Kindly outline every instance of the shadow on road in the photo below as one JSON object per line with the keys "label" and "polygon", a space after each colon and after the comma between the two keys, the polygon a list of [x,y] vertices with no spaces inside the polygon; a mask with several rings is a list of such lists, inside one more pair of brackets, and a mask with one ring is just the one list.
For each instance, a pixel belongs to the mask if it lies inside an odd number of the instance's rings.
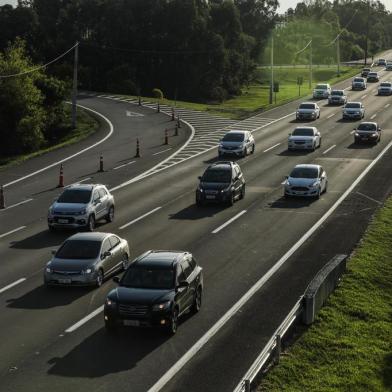
{"label": "shadow on road", "polygon": [[356,150],[365,149],[369,149],[373,148],[378,144],[372,143],[352,143],[346,148],[351,149],[358,149]]}
{"label": "shadow on road", "polygon": [[18,298],[12,298],[7,300],[7,308],[24,309],[48,309],[68,305],[72,303],[79,298],[89,293],[91,289],[83,287],[55,287],[47,288],[43,285],[38,287]]}
{"label": "shadow on road", "polygon": [[302,156],[307,155],[314,151],[308,150],[290,150],[286,149],[274,155],[281,156]]}
{"label": "shadow on road", "polygon": [[208,217],[212,217],[223,210],[223,208],[221,205],[211,204],[198,207],[195,203],[181,210],[174,214],[170,214],[170,219],[177,220],[196,220]]}
{"label": "shadow on road", "polygon": [[[55,248],[61,245],[64,240],[74,233],[73,231],[59,231],[49,232],[49,230],[44,230],[20,241],[16,241],[12,242],[11,248],[20,249],[39,249],[51,247]],[[50,254],[48,252],[48,259],[50,258]]]}
{"label": "shadow on road", "polygon": [[270,209],[271,208],[293,209],[305,208],[303,207],[309,207],[313,202],[317,200],[318,199],[313,198],[299,197],[290,197],[288,198],[282,197],[278,199],[269,204]]}
{"label": "shadow on road", "polygon": [[162,331],[149,329],[125,329],[121,330],[115,335],[108,335],[104,329],[104,327],[90,336],[62,358],[52,358],[48,362],[52,367],[48,370],[48,374],[68,377],[95,378],[124,371],[128,371],[137,366],[142,359],[163,344],[168,338]]}

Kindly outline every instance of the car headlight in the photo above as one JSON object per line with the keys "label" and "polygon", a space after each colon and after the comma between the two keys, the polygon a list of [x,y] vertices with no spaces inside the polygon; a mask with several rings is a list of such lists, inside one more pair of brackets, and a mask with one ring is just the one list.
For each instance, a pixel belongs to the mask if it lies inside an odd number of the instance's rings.
{"label": "car headlight", "polygon": [[291,182],[290,184],[289,180],[286,180],[285,185],[287,186],[291,186]]}
{"label": "car headlight", "polygon": [[50,267],[48,266],[47,266],[45,271],[48,273],[51,273],[52,271]]}
{"label": "car headlight", "polygon": [[230,187],[226,188],[225,188],[220,191],[222,193],[228,192],[230,189]]}
{"label": "car headlight", "polygon": [[377,135],[377,133],[375,132],[371,134],[373,135],[371,136],[376,137]]}
{"label": "car headlight", "polygon": [[152,311],[161,311],[169,309],[171,305],[171,303],[170,301],[166,301],[166,302],[161,303],[153,305]]}
{"label": "car headlight", "polygon": [[357,137],[361,136],[358,134],[360,133],[355,132],[354,135]]}
{"label": "car headlight", "polygon": [[315,181],[312,185],[311,183],[311,187],[316,187],[320,185],[320,181],[316,180],[318,181]]}
{"label": "car headlight", "polygon": [[198,190],[199,192],[203,193],[203,190],[199,185]]}
{"label": "car headlight", "polygon": [[116,304],[116,302],[109,298],[107,298],[105,302],[105,305],[110,306],[115,306]]}
{"label": "car headlight", "polygon": [[92,268],[88,268],[83,270],[82,269],[82,274],[90,274],[94,271],[93,270]]}
{"label": "car headlight", "polygon": [[87,209],[84,209],[80,211],[76,214],[79,215],[85,215],[87,211],[85,210]]}

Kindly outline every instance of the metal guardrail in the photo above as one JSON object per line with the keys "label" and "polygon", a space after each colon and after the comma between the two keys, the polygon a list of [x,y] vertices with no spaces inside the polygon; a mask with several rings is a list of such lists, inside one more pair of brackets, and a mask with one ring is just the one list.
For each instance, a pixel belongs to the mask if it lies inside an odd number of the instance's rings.
{"label": "metal guardrail", "polygon": [[243,379],[234,390],[234,392],[249,392],[251,384],[274,353],[276,358],[279,358],[281,349],[281,343],[282,339],[293,324],[302,313],[303,309],[303,299],[302,295],[287,316],[277,329],[271,338],[265,346],[246,374]]}
{"label": "metal guardrail", "polygon": [[252,384],[261,371],[272,358],[279,362],[282,340],[292,325],[299,320],[305,324],[309,324],[313,322],[316,314],[330,294],[336,286],[341,276],[345,270],[347,255],[336,255],[318,272],[309,285],[304,295],[300,297],[297,302],[266,344],[241,381],[234,390],[233,392],[250,392]]}

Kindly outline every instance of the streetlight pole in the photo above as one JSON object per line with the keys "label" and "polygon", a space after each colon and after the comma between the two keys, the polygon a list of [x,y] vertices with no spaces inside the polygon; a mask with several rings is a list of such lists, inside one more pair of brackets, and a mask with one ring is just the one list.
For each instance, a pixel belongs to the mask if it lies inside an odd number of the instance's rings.
{"label": "streetlight pole", "polygon": [[337,41],[337,75],[339,78],[340,74],[340,37],[338,34]]}
{"label": "streetlight pole", "polygon": [[364,63],[365,67],[367,65],[368,49],[368,44],[369,26],[370,6],[370,0],[368,0],[367,3],[367,15],[366,30],[365,47],[365,59]]}
{"label": "streetlight pole", "polygon": [[312,79],[313,77],[312,72],[313,74],[312,67],[312,40],[311,38],[310,45],[310,51],[309,68],[309,89],[313,88],[312,87]]}
{"label": "streetlight pole", "polygon": [[75,129],[77,125],[77,108],[76,104],[77,100],[77,90],[78,70],[78,52],[79,42],[76,42],[75,50],[74,55],[74,61],[73,80],[72,101],[72,128]]}
{"label": "streetlight pole", "polygon": [[274,73],[273,69],[274,65],[274,43],[273,32],[272,30],[271,41],[271,72],[269,98],[269,104],[272,104],[273,102],[273,95],[274,77]]}

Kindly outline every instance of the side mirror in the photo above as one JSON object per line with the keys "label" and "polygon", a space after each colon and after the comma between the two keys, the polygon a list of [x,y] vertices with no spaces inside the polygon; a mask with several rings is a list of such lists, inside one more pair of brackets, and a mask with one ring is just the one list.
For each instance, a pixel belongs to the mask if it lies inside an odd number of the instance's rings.
{"label": "side mirror", "polygon": [[94,199],[94,205],[96,205],[100,203],[102,201],[100,199],[96,199],[95,201]]}
{"label": "side mirror", "polygon": [[54,255],[58,252],[57,251],[56,249],[52,249],[51,252],[52,255]]}
{"label": "side mirror", "polygon": [[285,178],[287,180],[289,176],[286,175]]}
{"label": "side mirror", "polygon": [[107,251],[103,253],[101,257],[101,259],[105,259],[107,257],[111,256],[111,252],[109,251]]}
{"label": "side mirror", "polygon": [[118,285],[120,282],[120,278],[118,276],[114,276],[116,277],[113,277],[113,282],[117,283]]}
{"label": "side mirror", "polygon": [[378,131],[381,132],[383,130],[380,128],[378,128]]}
{"label": "side mirror", "polygon": [[200,181],[202,177],[200,176],[198,176],[198,178]]}
{"label": "side mirror", "polygon": [[177,286],[177,288],[185,288],[189,287],[189,283],[186,281],[181,281],[183,282],[179,282]]}
{"label": "side mirror", "polygon": [[288,136],[291,136],[292,134],[293,133],[289,133]]}

